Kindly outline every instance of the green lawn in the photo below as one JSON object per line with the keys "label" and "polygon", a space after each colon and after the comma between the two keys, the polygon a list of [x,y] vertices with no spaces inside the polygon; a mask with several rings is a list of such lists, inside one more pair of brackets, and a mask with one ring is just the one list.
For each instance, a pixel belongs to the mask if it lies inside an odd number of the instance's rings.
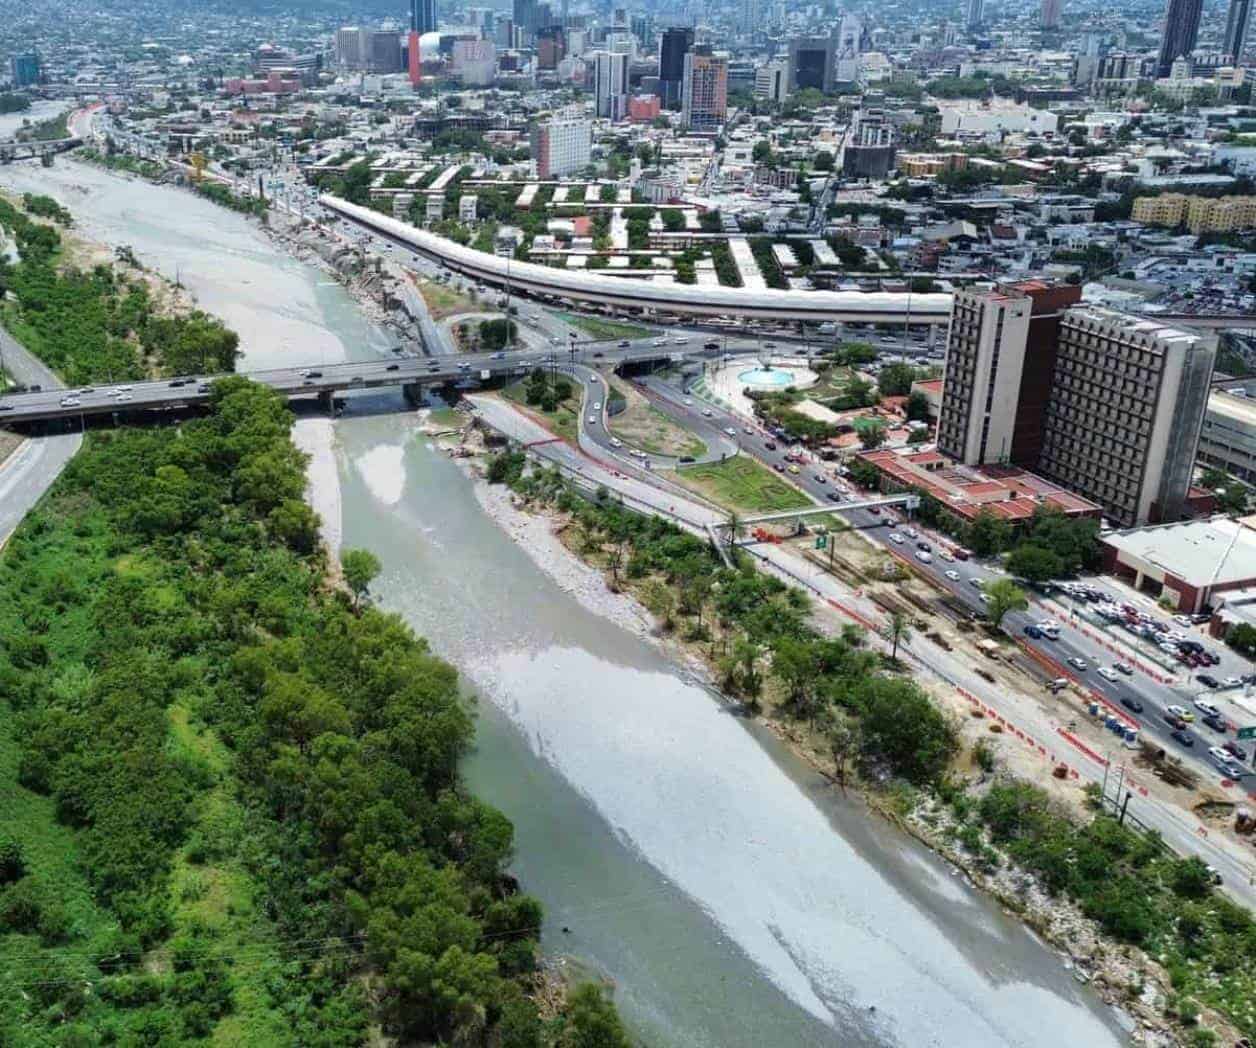
{"label": "green lawn", "polygon": [[578,404],[570,400],[562,402],[554,412],[546,412],[536,405],[528,405],[525,396],[525,383],[521,381],[503,389],[502,394],[507,400],[520,405],[544,419],[549,428],[573,445],[578,444]]}
{"label": "green lawn", "polygon": [[652,333],[649,329],[636,325],[566,312],[558,314],[567,322],[597,339],[641,339],[650,337]]}
{"label": "green lawn", "polygon": [[677,479],[683,484],[730,510],[745,513],[761,513],[811,507],[813,503],[804,495],[749,456],[739,455],[720,463],[687,467],[676,472]]}

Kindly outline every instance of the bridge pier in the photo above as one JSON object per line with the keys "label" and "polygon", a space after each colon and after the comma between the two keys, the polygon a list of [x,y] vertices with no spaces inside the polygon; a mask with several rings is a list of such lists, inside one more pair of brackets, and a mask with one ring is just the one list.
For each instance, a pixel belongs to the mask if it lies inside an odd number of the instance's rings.
{"label": "bridge pier", "polygon": [[334,394],[331,390],[318,393],[318,405],[329,415],[334,415]]}
{"label": "bridge pier", "polygon": [[424,404],[424,396],[422,384],[416,383],[406,383],[402,385],[402,392],[406,402],[416,409]]}

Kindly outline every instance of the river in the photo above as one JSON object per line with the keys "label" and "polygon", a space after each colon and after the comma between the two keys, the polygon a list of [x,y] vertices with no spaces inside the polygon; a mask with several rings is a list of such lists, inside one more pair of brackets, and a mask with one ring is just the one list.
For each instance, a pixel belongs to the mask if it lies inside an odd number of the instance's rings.
{"label": "river", "polygon": [[[546,905],[545,948],[612,980],[626,1020],[653,1046],[875,1045],[1116,1045],[1124,1040],[1110,1011],[1069,976],[1055,955],[926,850],[842,797],[769,735],[729,713],[703,690],[691,684],[647,641],[591,613],[556,585],[483,511],[459,466],[432,451],[392,393],[358,397],[334,428],[344,544],[373,548],[385,565],[375,593],[460,668],[479,701],[478,743],[464,770],[473,789],[510,815],[518,831],[514,872]],[[249,221],[175,189],[149,187],[62,160],[50,171],[16,167],[0,174],[5,184],[55,193],[90,236],[132,246],[142,261],[174,275],[242,335],[243,370],[283,362],[372,358],[389,343],[326,276],[285,256]]]}

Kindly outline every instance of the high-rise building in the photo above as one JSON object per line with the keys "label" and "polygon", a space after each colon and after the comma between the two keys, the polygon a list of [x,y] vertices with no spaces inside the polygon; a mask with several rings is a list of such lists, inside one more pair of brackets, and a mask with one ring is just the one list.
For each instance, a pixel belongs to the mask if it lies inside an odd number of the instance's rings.
{"label": "high-rise building", "polygon": [[606,51],[592,52],[594,61],[594,84],[595,110],[598,117],[617,122],[627,117],[629,71],[629,55]]}
{"label": "high-rise building", "polygon": [[885,179],[894,165],[895,154],[893,125],[881,109],[869,109],[857,112],[852,119],[843,140],[840,162],[843,175],[852,178]]}
{"label": "high-rise building", "polygon": [[1181,57],[1190,55],[1196,45],[1202,9],[1202,0],[1168,0],[1156,73],[1157,78],[1168,77],[1175,60]]}
{"label": "high-rise building", "polygon": [[11,78],[14,87],[24,87],[39,83],[41,76],[41,68],[39,56],[34,53],[24,53],[12,56],[11,61]]}
{"label": "high-rise building", "polygon": [[437,25],[436,0],[410,0],[411,12],[411,28],[420,35],[437,31]]}
{"label": "high-rise building", "polygon": [[402,65],[400,35],[394,30],[386,31],[369,31],[366,35],[366,68],[369,72],[383,74],[396,73],[401,71]]}
{"label": "high-rise building", "polygon": [[660,38],[659,53],[659,74],[660,95],[665,105],[672,106],[679,105],[684,74],[685,57],[693,46],[694,38],[694,30],[690,27],[670,27],[663,32]]}
{"label": "high-rise building", "polygon": [[1079,304],[1079,288],[1029,281],[955,294],[947,351],[946,375],[938,429],[938,450],[969,465],[1008,463],[1029,469],[1101,505],[1107,518],[1124,527],[1179,519],[1183,514],[1215,357],[1215,339],[1148,319]]}
{"label": "high-rise building", "polygon": [[513,0],[512,11],[514,24],[529,37],[537,29],[538,9],[537,0]]}
{"label": "high-rise building", "polygon": [[698,45],[686,55],[681,97],[683,125],[693,130],[710,131],[717,130],[724,122],[727,110],[728,52],[714,52],[709,46]]}
{"label": "high-rise building", "polygon": [[835,76],[837,41],[832,37],[804,38],[792,38],[789,47],[789,63],[793,81],[791,86],[793,90],[815,89],[827,93],[833,89]]}
{"label": "high-rise building", "polygon": [[591,144],[592,124],[577,111],[557,113],[547,120],[534,125],[531,132],[531,146],[532,156],[536,163],[536,174],[539,179],[547,179],[572,174],[589,165],[591,156]]}
{"label": "high-rise building", "polygon": [[495,45],[491,41],[476,39],[455,41],[453,45],[452,58],[452,71],[460,77],[462,83],[467,86],[486,86],[492,83],[496,77],[497,69],[497,54]]}
{"label": "high-rise building", "polygon": [[360,70],[366,67],[366,30],[357,26],[343,26],[336,31],[335,47],[337,66],[347,70]]}
{"label": "high-rise building", "polygon": [[1244,51],[1250,18],[1251,0],[1231,0],[1228,11],[1223,41],[1222,52],[1229,61],[1236,63],[1240,62]]}
{"label": "high-rise building", "polygon": [[966,24],[968,29],[971,30],[978,28],[983,24],[984,16],[984,0],[968,0]]}
{"label": "high-rise building", "polygon": [[790,67],[787,59],[775,58],[756,70],[754,92],[756,97],[775,103],[782,102],[788,96],[790,87]]}
{"label": "high-rise building", "polygon": [[1043,29],[1055,29],[1059,27],[1063,10],[1063,0],[1042,0],[1041,11],[1041,24]]}

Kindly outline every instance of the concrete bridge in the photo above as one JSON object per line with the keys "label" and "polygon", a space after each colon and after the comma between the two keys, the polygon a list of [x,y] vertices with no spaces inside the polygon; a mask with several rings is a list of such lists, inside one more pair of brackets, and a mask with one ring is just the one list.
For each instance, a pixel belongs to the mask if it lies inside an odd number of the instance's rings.
{"label": "concrete bridge", "polygon": [[[571,349],[468,355],[439,358],[399,357],[368,362],[319,365],[243,373],[243,377],[259,382],[290,398],[320,398],[329,409],[334,394],[351,390],[400,386],[410,402],[416,405],[422,400],[422,386],[451,383],[473,385],[498,378],[525,375],[534,368],[569,362],[620,363],[675,359],[680,353],[646,344],[623,348],[611,343],[588,342]],[[172,415],[207,402],[215,379],[229,376],[218,375],[145,382],[102,384],[93,387],[34,391],[0,397],[0,425],[17,426],[71,420],[85,425],[88,418],[113,424],[140,415]],[[708,354],[702,350],[687,352],[691,356]]]}
{"label": "concrete bridge", "polygon": [[82,139],[74,137],[43,141],[37,140],[21,141],[14,139],[0,140],[0,164],[5,164],[24,159],[43,159],[77,147],[82,144]]}

